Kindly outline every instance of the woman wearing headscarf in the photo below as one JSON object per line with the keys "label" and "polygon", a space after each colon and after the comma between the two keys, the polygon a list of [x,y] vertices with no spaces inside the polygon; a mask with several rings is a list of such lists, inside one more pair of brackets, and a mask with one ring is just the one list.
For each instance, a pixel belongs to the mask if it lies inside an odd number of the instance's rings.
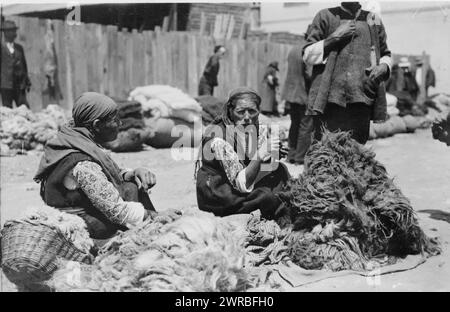
{"label": "woman wearing headscarf", "polygon": [[278,66],[278,62],[274,61],[269,64],[264,75],[262,83],[262,91],[261,98],[262,96],[261,109],[261,113],[268,115],[278,115],[277,107],[276,94],[276,89],[279,85],[278,81],[277,72],[279,71]]}
{"label": "woman wearing headscarf", "polygon": [[262,215],[266,218],[273,218],[281,204],[277,194],[289,178],[289,174],[285,166],[276,161],[270,162],[271,158],[280,153],[280,142],[278,136],[274,135],[269,136],[269,128],[258,123],[261,99],[256,92],[248,88],[239,88],[232,91],[226,104],[222,116],[214,121],[205,131],[202,141],[199,160],[196,165],[197,191],[197,198],[199,209],[223,216],[242,213],[249,213],[260,208]]}
{"label": "woman wearing headscarf", "polygon": [[121,170],[118,166],[103,149],[100,144],[117,139],[119,123],[117,105],[110,97],[94,92],[88,92],[81,95],[75,102],[72,112],[73,121],[69,125],[62,127],[55,138],[49,141],[45,147],[38,171],[34,179],[41,184],[41,196],[45,203],[62,211],[75,214],[84,219],[91,237],[95,239],[104,239],[113,236],[118,229],[123,230],[140,223],[153,213],[154,209],[146,191],[155,185],[155,177],[147,168],[138,168],[134,170]]}

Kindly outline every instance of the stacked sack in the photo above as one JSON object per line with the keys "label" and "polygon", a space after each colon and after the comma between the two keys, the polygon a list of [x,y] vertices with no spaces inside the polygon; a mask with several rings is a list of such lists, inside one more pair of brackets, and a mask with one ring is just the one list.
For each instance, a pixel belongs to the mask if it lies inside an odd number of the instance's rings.
{"label": "stacked sack", "polygon": [[387,104],[387,112],[389,116],[388,120],[382,123],[371,123],[370,126],[369,139],[383,138],[392,136],[398,133],[410,133],[419,128],[429,128],[435,120],[442,119],[450,109],[450,97],[447,99],[445,95],[440,94],[425,102],[424,105],[426,108],[427,113],[424,117],[419,114],[412,114],[402,115],[396,106],[398,102],[398,98],[388,93],[386,94]]}
{"label": "stacked sack", "polygon": [[48,105],[45,109],[38,113],[34,113],[24,105],[14,109],[4,107],[0,107],[1,123],[0,129],[1,147],[1,155],[6,156],[13,155],[17,153],[32,150],[42,150],[46,142],[54,137],[61,126],[65,124],[68,120],[64,111],[59,105]]}
{"label": "stacked sack", "polygon": [[148,137],[145,143],[156,148],[164,148],[171,147],[176,141],[178,146],[196,146],[200,143],[201,137],[201,133],[202,107],[197,101],[177,88],[165,85],[149,85],[135,88],[130,94],[129,100],[136,101],[142,105],[142,109],[146,126],[152,130],[153,135]]}
{"label": "stacked sack", "polygon": [[120,152],[137,151],[142,149],[143,144],[151,134],[150,130],[146,129],[142,113],[142,105],[136,101],[126,101],[118,99],[114,99],[118,105],[119,112],[118,113],[121,123],[118,136],[116,140],[104,144],[105,147],[115,152]]}

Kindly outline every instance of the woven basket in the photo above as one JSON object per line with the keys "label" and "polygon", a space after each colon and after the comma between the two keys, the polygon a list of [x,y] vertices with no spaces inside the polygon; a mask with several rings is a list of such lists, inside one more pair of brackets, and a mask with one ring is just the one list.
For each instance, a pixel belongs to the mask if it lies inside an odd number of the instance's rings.
{"label": "woven basket", "polygon": [[36,225],[23,222],[13,222],[6,223],[2,231],[1,240],[2,269],[6,277],[13,283],[17,285],[21,285],[33,283],[38,283],[49,279],[57,268],[57,262],[58,258],[87,263],[91,263],[92,259],[91,255],[85,253],[79,250],[60,233],[50,227],[43,225]]}

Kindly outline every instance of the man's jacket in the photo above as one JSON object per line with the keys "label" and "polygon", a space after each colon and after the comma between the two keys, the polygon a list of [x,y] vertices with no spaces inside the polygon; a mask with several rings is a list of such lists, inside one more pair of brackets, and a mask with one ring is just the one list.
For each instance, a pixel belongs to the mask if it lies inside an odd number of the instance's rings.
{"label": "man's jacket", "polygon": [[0,60],[1,64],[0,87],[3,89],[12,89],[14,88],[22,90],[26,89],[29,85],[29,81],[27,65],[23,48],[20,44],[14,43],[14,52],[12,55],[4,42],[1,46]]}

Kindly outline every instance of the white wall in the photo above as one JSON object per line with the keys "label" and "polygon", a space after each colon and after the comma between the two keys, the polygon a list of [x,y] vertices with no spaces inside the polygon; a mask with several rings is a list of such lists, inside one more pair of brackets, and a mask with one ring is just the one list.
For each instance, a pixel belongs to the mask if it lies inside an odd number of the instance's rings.
{"label": "white wall", "polygon": [[[377,3],[381,10],[381,14],[388,36],[388,45],[393,53],[406,54],[415,54],[419,55],[424,51],[430,55],[431,65],[435,71],[437,80],[436,92],[445,92],[450,93],[450,2],[417,1],[413,2],[383,2]],[[295,33],[304,33],[316,13],[321,9],[340,5],[338,1],[332,2],[322,2],[308,3],[300,6],[286,7],[281,2],[275,3],[261,3],[261,27],[267,31],[289,31]],[[373,1],[362,1],[364,8],[372,4],[373,8]]]}

